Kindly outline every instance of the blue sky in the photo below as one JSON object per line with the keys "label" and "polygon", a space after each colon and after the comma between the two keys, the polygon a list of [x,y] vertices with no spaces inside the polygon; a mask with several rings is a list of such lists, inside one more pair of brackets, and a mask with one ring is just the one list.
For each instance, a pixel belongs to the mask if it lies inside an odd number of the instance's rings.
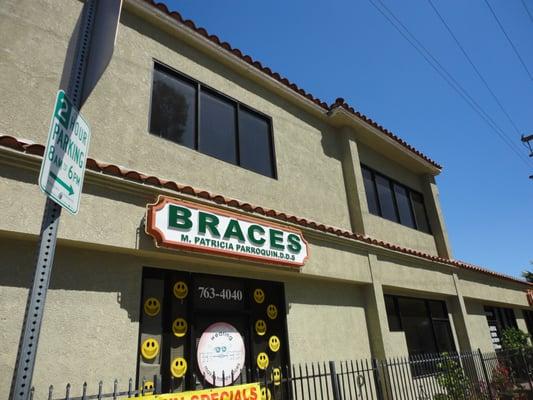
{"label": "blue sky", "polygon": [[[533,180],[527,178],[533,174],[533,158],[528,158],[518,133],[473,70],[427,0],[338,0],[334,2],[295,0],[288,1],[212,0],[167,0],[166,5],[238,48],[329,104],[339,97],[395,133],[445,167],[437,179],[441,201],[455,258],[516,276],[533,261]],[[506,39],[484,0],[431,0],[441,14],[522,134],[533,134],[533,81]],[[525,4],[533,16],[533,0],[488,0],[529,71],[533,75],[533,18],[526,13]],[[468,93],[513,143],[515,152],[494,132],[371,4],[382,7],[380,1],[395,15]]]}

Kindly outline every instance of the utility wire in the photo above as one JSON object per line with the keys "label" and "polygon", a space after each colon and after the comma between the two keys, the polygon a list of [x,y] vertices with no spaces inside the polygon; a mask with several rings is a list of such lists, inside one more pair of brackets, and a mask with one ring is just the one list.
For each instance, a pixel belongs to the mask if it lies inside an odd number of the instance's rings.
{"label": "utility wire", "polygon": [[[395,22],[376,4],[374,0],[368,0],[371,4],[413,47],[426,61],[448,84],[467,103],[508,146],[528,168],[531,168],[527,158],[514,147],[515,143],[506,136],[496,123],[457,81],[427,49],[409,30],[381,0],[378,0],[383,8],[394,18]],[[403,30],[398,26],[399,24]]]}
{"label": "utility wire", "polygon": [[525,0],[521,0],[522,4],[526,11],[526,12],[528,15],[531,21],[532,23],[533,21],[533,16],[529,10],[525,2]]}
{"label": "utility wire", "polygon": [[507,118],[511,124],[514,128],[518,135],[521,135],[521,132],[499,99],[491,88],[488,83],[474,63],[452,30],[438,10],[434,4],[432,0],[427,0],[430,5],[437,15],[445,27],[448,32],[452,37],[459,48],[475,72],[484,85]]}
{"label": "utility wire", "polygon": [[514,44],[507,33],[503,27],[494,10],[491,6],[488,0],[484,0],[485,3],[491,12],[498,25],[500,29],[503,33],[513,50],[517,57],[529,76],[532,81],[533,81],[533,77],[530,72],[525,63]]}

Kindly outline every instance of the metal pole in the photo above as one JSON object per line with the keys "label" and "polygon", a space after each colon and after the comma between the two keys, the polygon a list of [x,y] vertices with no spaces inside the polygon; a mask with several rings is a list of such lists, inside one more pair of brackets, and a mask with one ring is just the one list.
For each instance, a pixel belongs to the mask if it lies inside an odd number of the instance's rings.
{"label": "metal pole", "polygon": [[482,365],[482,370],[486,384],[487,390],[490,400],[493,400],[494,398],[490,384],[490,382],[483,355],[480,349],[478,347],[478,354],[480,359],[481,367]]}
{"label": "metal pole", "polygon": [[383,385],[381,374],[379,368],[380,368],[378,363],[376,359],[372,359],[371,362],[374,380],[375,382],[376,396],[378,400],[380,400],[384,399],[382,387],[382,383]]}
{"label": "metal pole", "polygon": [[[10,396],[12,400],[25,400],[29,398],[43,315],[44,307],[52,269],[57,239],[57,233],[61,212],[61,207],[47,197],[44,209],[39,239],[33,284],[29,292],[15,369],[12,383]],[[81,92],[86,68],[95,13],[98,0],[87,0],[83,7],[76,51],[76,60],[70,73],[68,88],[66,92],[76,108],[80,107]]]}
{"label": "metal pole", "polygon": [[335,362],[330,360],[329,365],[330,375],[332,387],[333,400],[341,400],[338,381],[338,377],[336,371]]}

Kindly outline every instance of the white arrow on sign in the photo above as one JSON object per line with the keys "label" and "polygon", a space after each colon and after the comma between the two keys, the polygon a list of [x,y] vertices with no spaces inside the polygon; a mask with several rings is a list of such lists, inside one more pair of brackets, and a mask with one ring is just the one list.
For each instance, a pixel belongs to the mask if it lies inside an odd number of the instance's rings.
{"label": "white arrow on sign", "polygon": [[63,90],[59,90],[57,95],[48,135],[47,145],[43,157],[39,179],[40,188],[53,200],[73,214],[77,214],[79,206],[91,133],[88,125],[79,112],[68,98]]}

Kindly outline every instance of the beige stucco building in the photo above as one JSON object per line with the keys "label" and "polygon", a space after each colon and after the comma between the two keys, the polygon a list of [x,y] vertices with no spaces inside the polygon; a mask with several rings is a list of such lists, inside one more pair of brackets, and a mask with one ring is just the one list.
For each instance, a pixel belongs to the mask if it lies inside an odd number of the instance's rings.
{"label": "beige stucco building", "polygon": [[[276,363],[388,357],[425,352],[493,350],[502,328],[513,325],[528,332],[527,283],[453,259],[435,180],[442,167],[339,99],[328,106],[276,73],[160,5],[141,0],[125,0],[113,59],[82,111],[92,129],[92,138],[80,212],[75,216],[63,213],[33,382],[39,388],[121,379],[160,372],[169,381],[168,363],[181,356],[189,363],[188,373],[198,372],[197,345],[207,325],[228,321],[244,339],[244,361],[252,365],[261,351]],[[60,82],[66,47],[83,4],[74,0],[4,0],[0,5],[0,210],[0,343],[0,387],[10,387],[45,199],[37,184],[55,94]],[[208,208],[210,213],[260,225],[253,239],[260,243],[269,227],[302,235],[308,254],[303,265],[282,265],[272,258],[252,259],[233,253],[210,252],[198,247],[157,245],[147,232],[147,205],[155,203],[160,195]],[[144,357],[140,349],[147,337],[156,339],[160,350],[155,358]],[[172,323],[180,315],[189,324],[184,336],[173,334]],[[155,316],[147,315],[145,301],[156,297],[160,305]],[[209,303],[199,284],[213,289],[214,296],[231,296]],[[273,328],[282,346],[274,352],[267,340]],[[188,284],[188,294],[180,299],[173,287],[179,282]],[[277,306],[277,317],[261,316],[267,304]],[[268,334],[259,336],[256,319],[265,319]],[[259,303],[252,293],[262,288],[266,300]],[[277,243],[280,247],[290,255],[290,245]],[[193,385],[186,379],[175,388]]]}

